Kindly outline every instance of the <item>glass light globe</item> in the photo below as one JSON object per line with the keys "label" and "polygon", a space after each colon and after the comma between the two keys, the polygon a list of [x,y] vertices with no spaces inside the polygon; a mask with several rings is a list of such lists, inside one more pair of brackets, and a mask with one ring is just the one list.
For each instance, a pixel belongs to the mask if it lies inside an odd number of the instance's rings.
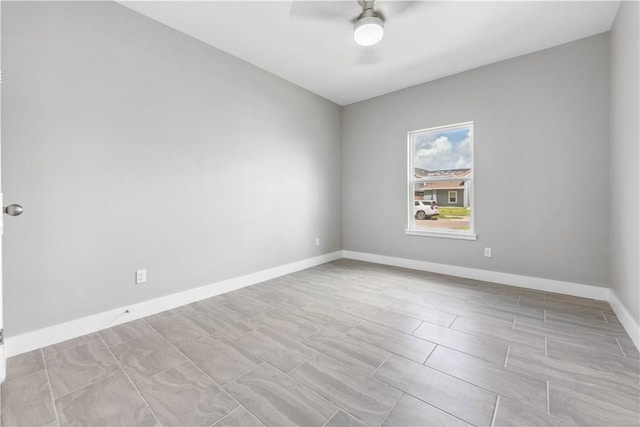
{"label": "glass light globe", "polygon": [[374,16],[372,17],[364,17],[357,21],[354,26],[354,39],[357,44],[363,46],[371,46],[376,44],[382,40],[384,33],[383,24],[380,18]]}

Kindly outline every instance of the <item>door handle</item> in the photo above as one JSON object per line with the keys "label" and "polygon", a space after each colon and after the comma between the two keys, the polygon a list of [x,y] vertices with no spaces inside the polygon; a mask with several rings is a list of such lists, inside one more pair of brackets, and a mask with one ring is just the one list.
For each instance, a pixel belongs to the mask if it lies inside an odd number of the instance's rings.
{"label": "door handle", "polygon": [[18,216],[22,214],[24,210],[22,206],[18,204],[12,204],[3,208],[3,212],[8,215],[11,216]]}

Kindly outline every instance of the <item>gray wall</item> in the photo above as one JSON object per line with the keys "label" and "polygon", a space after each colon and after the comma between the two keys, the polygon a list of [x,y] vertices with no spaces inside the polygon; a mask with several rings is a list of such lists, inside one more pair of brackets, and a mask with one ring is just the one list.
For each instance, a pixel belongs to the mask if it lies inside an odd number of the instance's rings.
{"label": "gray wall", "polygon": [[[502,62],[348,106],[343,109],[343,241],[344,249],[601,286],[608,286],[608,218],[611,212],[608,206],[608,163],[609,35],[603,34],[547,50]],[[477,241],[468,241],[405,235],[407,202],[406,181],[407,172],[406,139],[408,131],[457,123],[474,120],[475,148],[475,200]],[[493,247],[493,258],[483,258],[483,247]]]}
{"label": "gray wall", "polygon": [[[26,207],[22,217],[6,219],[4,263],[5,326],[9,336],[110,309],[341,249],[341,107],[112,2],[2,2],[3,97],[2,102],[2,170],[5,200],[20,202]],[[134,285],[134,270],[148,269],[148,284]],[[321,247],[315,247],[315,237],[321,238]]]}
{"label": "gray wall", "polygon": [[640,126],[638,121],[640,116],[640,87],[638,79],[640,72],[640,6],[638,2],[623,1],[621,5],[611,33],[611,106],[610,110],[611,172],[611,185],[609,205],[611,209],[611,287],[618,298],[625,306],[635,321],[640,323],[640,242],[639,224],[640,196],[640,175],[639,171],[640,157]]}

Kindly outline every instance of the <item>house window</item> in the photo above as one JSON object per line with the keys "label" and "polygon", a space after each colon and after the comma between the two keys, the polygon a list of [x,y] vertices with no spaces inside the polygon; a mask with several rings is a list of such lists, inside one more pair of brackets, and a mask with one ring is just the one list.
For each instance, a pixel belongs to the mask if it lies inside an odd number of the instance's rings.
{"label": "house window", "polygon": [[448,194],[448,198],[449,204],[457,204],[457,191],[449,191]]}
{"label": "house window", "polygon": [[408,225],[405,234],[438,237],[442,237],[475,240],[473,194],[473,122],[456,124],[408,132]]}

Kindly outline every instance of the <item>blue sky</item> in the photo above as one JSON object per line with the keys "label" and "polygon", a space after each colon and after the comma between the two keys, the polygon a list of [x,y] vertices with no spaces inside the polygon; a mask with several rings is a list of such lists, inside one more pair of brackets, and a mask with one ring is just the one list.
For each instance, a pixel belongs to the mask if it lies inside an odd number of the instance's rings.
{"label": "blue sky", "polygon": [[441,170],[471,168],[471,128],[463,128],[443,131],[426,132],[415,136],[415,167],[428,170]]}

